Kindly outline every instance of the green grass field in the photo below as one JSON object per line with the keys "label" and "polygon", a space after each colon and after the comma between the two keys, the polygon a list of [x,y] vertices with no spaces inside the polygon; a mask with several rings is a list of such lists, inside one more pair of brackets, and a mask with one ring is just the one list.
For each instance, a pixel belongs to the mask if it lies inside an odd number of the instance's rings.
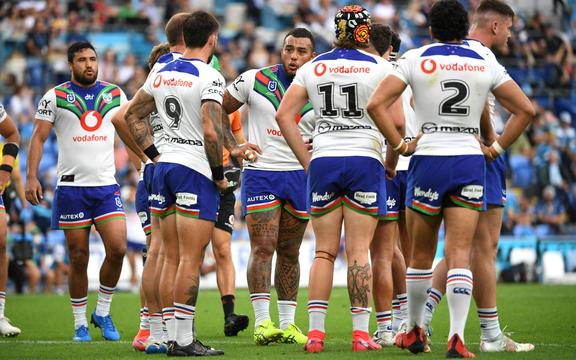
{"label": "green grass field", "polygon": [[[130,343],[138,327],[138,299],[136,295],[121,293],[115,295],[112,307],[113,318],[123,339],[116,343],[103,341],[98,330],[92,327],[90,329],[94,342],[78,345],[71,341],[73,321],[68,298],[64,296],[41,295],[31,296],[8,296],[6,315],[24,331],[18,338],[0,340],[0,359],[73,359],[78,360],[89,359],[144,358],[149,356],[132,352]],[[466,335],[468,347],[483,359],[576,359],[576,286],[514,285],[500,285],[498,289],[500,320],[502,327],[508,325],[505,331],[514,332],[513,337],[519,341],[530,341],[536,345],[536,351],[526,354],[478,354],[479,328],[475,307],[471,308]],[[225,338],[222,331],[223,317],[218,291],[203,291],[200,296],[197,312],[197,327],[200,339],[205,343],[224,350],[227,358],[256,359],[289,359],[316,356],[334,360],[352,358],[409,358],[415,355],[393,348],[367,353],[355,354],[351,352],[351,319],[349,313],[349,303],[345,289],[335,289],[329,307],[327,321],[327,341],[323,354],[313,355],[304,353],[301,346],[278,344],[261,347],[252,344],[251,327],[236,338]],[[448,325],[447,300],[443,300],[433,322],[433,353],[417,356],[432,359],[444,358]],[[303,329],[307,329],[306,292],[301,290],[297,315],[297,322]],[[238,291],[236,308],[238,312],[252,314],[247,291]],[[95,294],[90,294],[89,311],[95,306]],[[277,317],[272,305],[273,318]],[[374,319],[370,328],[375,329]]]}

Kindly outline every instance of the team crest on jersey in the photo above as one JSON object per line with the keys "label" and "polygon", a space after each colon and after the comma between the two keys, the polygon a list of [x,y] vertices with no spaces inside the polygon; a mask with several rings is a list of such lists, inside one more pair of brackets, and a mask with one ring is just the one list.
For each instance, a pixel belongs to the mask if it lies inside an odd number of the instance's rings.
{"label": "team crest on jersey", "polygon": [[275,80],[271,81],[270,81],[267,86],[268,90],[272,92],[276,91],[277,87],[278,89],[278,85],[277,81],[273,81]]}
{"label": "team crest on jersey", "polygon": [[75,94],[73,93],[68,93],[66,96],[66,100],[70,103],[72,104],[75,103],[76,99]]}
{"label": "team crest on jersey", "polygon": [[102,98],[105,103],[107,104],[111,103],[113,99],[112,94],[108,93],[105,93]]}

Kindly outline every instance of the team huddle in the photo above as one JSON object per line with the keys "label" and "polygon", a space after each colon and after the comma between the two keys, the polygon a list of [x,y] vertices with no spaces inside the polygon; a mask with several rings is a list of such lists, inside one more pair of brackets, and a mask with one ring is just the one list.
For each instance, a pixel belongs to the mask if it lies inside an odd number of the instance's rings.
{"label": "team huddle", "polygon": [[[88,235],[93,224],[105,244],[106,255],[100,271],[98,301],[90,319],[108,341],[121,339],[109,313],[126,248],[126,227],[119,187],[114,176],[114,137],[116,131],[129,150],[133,164],[140,172],[136,203],[148,244],[141,289],[140,329],[132,344],[136,350],[173,356],[208,356],[225,354],[199,341],[202,327],[194,322],[204,250],[211,241],[217,263],[217,278],[223,306],[225,336],[234,336],[249,326],[248,316],[234,313],[234,269],[230,248],[236,189],[240,183],[242,211],[246,219],[251,246],[247,277],[254,318],[253,342],[258,346],[277,342],[303,345],[306,352],[319,353],[329,344],[325,322],[332,286],[334,263],[344,237],[352,327],[352,351],[369,351],[394,346],[416,353],[432,351],[430,319],[445,293],[450,313],[447,357],[474,358],[463,338],[471,297],[476,301],[481,327],[481,352],[522,352],[534,350],[534,345],[518,343],[503,334],[498,321],[494,267],[505,199],[505,167],[501,155],[531,122],[535,112],[530,102],[489,48],[506,44],[515,12],[501,0],[482,0],[470,26],[466,10],[455,0],[436,1],[430,12],[430,35],[436,42],[397,56],[401,40],[389,27],[371,22],[370,13],[359,5],[343,6],[334,17],[336,41],[331,51],[316,55],[314,36],[304,28],[293,29],[284,37],[279,64],[244,72],[226,87],[214,53],[218,40],[219,23],[206,11],[176,14],[166,25],[167,44],[155,46],[148,60],[151,73],[130,102],[118,86],[97,80],[98,60],[93,45],[81,41],[67,49],[71,80],[48,91],[39,103],[28,157],[26,199],[35,206],[43,197],[37,174],[44,143],[54,127],[60,148],[52,220],[52,228],[64,230],[70,261],[70,297],[74,318],[74,342],[91,341],[87,317]],[[308,300],[309,328],[306,334],[295,323],[300,274],[299,249],[309,220],[314,231],[316,246],[309,278]],[[0,107],[0,134],[6,138],[0,170],[0,186],[4,189],[18,151],[18,130]],[[0,256],[0,333],[15,336],[21,332],[4,318],[6,266]],[[511,114],[502,133],[497,135],[492,122],[495,100]],[[445,258],[433,269],[440,224],[445,228]],[[272,265],[275,253],[274,286],[277,292],[278,326],[270,316]],[[6,245],[6,215],[0,216],[0,246]],[[377,329],[371,336],[369,326],[373,300]],[[240,110],[248,116],[242,128]]]}

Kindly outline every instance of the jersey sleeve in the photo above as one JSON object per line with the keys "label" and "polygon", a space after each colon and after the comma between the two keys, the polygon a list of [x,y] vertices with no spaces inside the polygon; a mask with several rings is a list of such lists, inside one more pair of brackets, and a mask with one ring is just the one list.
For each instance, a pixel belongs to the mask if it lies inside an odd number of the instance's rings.
{"label": "jersey sleeve", "polygon": [[120,103],[122,104],[126,104],[124,103],[128,102],[128,100],[126,95],[123,90],[119,87],[120,93]]}
{"label": "jersey sleeve", "polygon": [[237,110],[230,114],[229,113],[230,124],[231,130],[233,134],[237,134],[238,133],[242,130],[241,121],[241,117],[240,110]]}
{"label": "jersey sleeve", "polygon": [[201,100],[212,100],[222,104],[223,94],[224,96],[224,90],[225,80],[223,76],[217,71],[213,69],[209,69],[212,71],[207,72],[207,76],[203,84],[201,91]]}
{"label": "jersey sleeve", "polygon": [[0,122],[3,122],[7,117],[7,113],[6,113],[5,109],[1,103],[0,104]]}
{"label": "jersey sleeve", "polygon": [[389,74],[398,78],[406,84],[410,84],[412,78],[411,74],[411,70],[413,67],[412,61],[413,57],[413,51],[408,51],[402,56],[398,59],[396,63],[392,63],[392,68]]}
{"label": "jersey sleeve", "polygon": [[303,66],[298,69],[292,83],[293,84],[306,88],[306,75],[310,66],[310,62],[303,65]]}
{"label": "jersey sleeve", "polygon": [[249,100],[249,96],[253,85],[255,74],[257,70],[250,70],[243,73],[236,78],[233,83],[229,85],[226,89],[233,98],[242,103],[247,103]]}
{"label": "jersey sleeve", "polygon": [[492,77],[491,91],[497,88],[506,82],[512,79],[505,68],[494,58],[488,60]]}
{"label": "jersey sleeve", "polygon": [[54,88],[45,94],[40,101],[34,118],[54,123],[56,115],[56,108],[57,110],[56,102],[56,98]]}
{"label": "jersey sleeve", "polygon": [[157,76],[148,76],[141,88],[145,93],[152,96],[152,83],[156,77]]}

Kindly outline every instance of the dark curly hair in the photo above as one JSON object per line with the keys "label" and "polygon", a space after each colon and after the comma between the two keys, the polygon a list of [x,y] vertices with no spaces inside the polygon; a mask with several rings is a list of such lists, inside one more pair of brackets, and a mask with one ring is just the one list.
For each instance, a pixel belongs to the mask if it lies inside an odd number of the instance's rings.
{"label": "dark curly hair", "polygon": [[469,28],[469,23],[468,14],[462,5],[456,0],[441,0],[434,4],[430,11],[429,17],[432,36],[437,40],[442,42],[457,41],[464,39],[467,36]]}

